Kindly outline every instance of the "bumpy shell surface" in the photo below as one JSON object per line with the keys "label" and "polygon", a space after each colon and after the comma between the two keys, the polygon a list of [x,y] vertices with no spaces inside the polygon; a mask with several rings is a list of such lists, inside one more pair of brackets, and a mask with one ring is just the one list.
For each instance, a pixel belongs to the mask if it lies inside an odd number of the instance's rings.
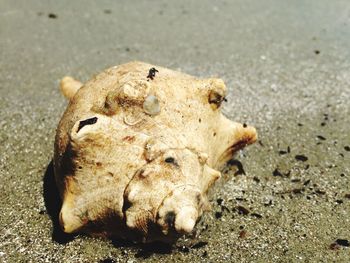
{"label": "bumpy shell surface", "polygon": [[215,170],[232,157],[233,152],[257,140],[255,128],[230,121],[220,113],[220,106],[226,94],[226,87],[221,79],[200,79],[164,68],[139,62],[132,62],[108,69],[89,81],[80,88],[79,83],[67,77],[61,82],[63,94],[71,100],[57,128],[54,159],[55,177],[63,203],[60,214],[60,224],[66,233],[79,232],[95,233],[146,242],[157,240],[172,242],[185,233],[190,233],[203,212],[208,208],[207,191],[220,176],[220,172]]}

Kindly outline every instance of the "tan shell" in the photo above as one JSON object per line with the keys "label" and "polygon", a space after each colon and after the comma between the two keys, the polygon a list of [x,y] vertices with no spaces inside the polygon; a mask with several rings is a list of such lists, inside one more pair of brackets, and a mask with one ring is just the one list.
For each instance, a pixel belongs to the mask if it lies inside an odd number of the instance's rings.
{"label": "tan shell", "polygon": [[[220,176],[220,172],[216,170],[232,156],[233,152],[255,141],[257,137],[255,128],[230,121],[220,113],[220,106],[226,94],[226,87],[221,79],[200,79],[164,68],[139,62],[133,62],[108,69],[95,77],[79,89],[79,82],[67,77],[61,84],[62,93],[71,100],[59,124],[56,135],[54,163],[56,181],[63,201],[60,216],[60,224],[66,233],[77,232],[98,233],[108,236],[113,236],[146,242],[157,240],[172,242],[183,234],[191,232],[203,212],[208,208],[207,191]],[[151,68],[157,68],[156,76],[148,77]]]}

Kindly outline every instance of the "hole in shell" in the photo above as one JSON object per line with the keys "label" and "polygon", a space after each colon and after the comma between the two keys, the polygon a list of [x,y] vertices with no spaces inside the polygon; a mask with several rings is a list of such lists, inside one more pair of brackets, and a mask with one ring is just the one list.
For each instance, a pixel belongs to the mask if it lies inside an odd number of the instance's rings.
{"label": "hole in shell", "polygon": [[165,220],[166,224],[170,227],[173,227],[174,225],[175,218],[175,214],[172,210],[171,212],[168,212],[165,216]]}
{"label": "hole in shell", "polygon": [[178,166],[178,164],[175,159],[174,157],[168,157],[164,159],[165,162],[171,164],[176,165],[174,166]]}
{"label": "hole in shell", "polygon": [[88,125],[91,125],[96,123],[98,119],[97,117],[92,117],[94,118],[90,118],[79,122],[79,127],[78,125],[77,134],[84,126]]}
{"label": "hole in shell", "polygon": [[167,157],[165,160],[166,163],[175,163],[175,159],[172,157]]}

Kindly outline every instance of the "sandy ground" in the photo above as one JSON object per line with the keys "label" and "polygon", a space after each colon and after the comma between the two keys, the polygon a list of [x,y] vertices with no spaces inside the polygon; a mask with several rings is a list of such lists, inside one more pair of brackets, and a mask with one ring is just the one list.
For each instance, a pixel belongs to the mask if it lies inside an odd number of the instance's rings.
{"label": "sandy ground", "polygon": [[[350,212],[350,1],[282,1],[278,0],[162,1],[10,1],[0,0],[0,258],[1,262],[249,262],[350,262]],[[53,183],[51,162],[55,129],[67,103],[58,91],[58,80],[68,73],[84,81],[103,69],[131,60],[140,60],[179,70],[202,77],[215,76],[223,77],[229,89],[228,101],[223,110],[230,118],[256,126],[260,137],[259,142],[236,155],[224,170],[224,180],[218,185],[211,200],[213,208],[198,226],[196,235],[182,239],[172,248],[158,245],[148,246],[136,246],[125,242],[104,240],[81,236],[64,236],[55,225],[59,203]]]}

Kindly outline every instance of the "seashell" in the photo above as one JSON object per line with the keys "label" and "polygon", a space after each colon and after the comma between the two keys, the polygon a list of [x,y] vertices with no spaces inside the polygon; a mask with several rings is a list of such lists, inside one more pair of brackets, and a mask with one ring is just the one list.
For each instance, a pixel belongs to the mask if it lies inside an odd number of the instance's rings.
{"label": "seashell", "polygon": [[153,95],[148,95],[145,100],[143,104],[143,108],[144,112],[152,116],[154,116],[160,113],[160,107],[159,102],[157,97]]}
{"label": "seashell", "polygon": [[[61,84],[62,93],[71,101],[58,126],[56,135],[54,161],[55,178],[62,200],[62,206],[59,217],[62,230],[68,233],[81,232],[123,238],[135,241],[146,242],[156,241],[173,242],[182,235],[192,232],[200,217],[209,207],[207,195],[208,191],[221,176],[220,167],[228,161],[236,151],[253,142],[257,139],[256,131],[253,127],[230,121],[221,114],[220,108],[226,94],[226,87],[221,79],[200,79],[164,68],[140,62],[131,62],[107,70],[83,85],[79,82],[67,77]],[[153,116],[157,115],[157,119],[145,117],[144,113]],[[154,74],[149,78],[150,68]]]}

